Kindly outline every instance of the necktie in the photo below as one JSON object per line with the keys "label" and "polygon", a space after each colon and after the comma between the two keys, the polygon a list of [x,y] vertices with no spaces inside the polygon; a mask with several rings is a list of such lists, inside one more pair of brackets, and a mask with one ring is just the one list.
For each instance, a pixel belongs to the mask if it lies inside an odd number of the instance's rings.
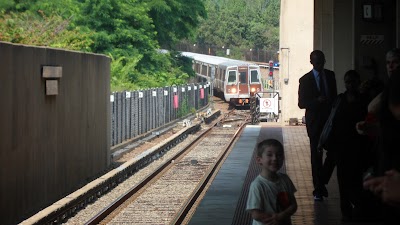
{"label": "necktie", "polygon": [[324,79],[325,79],[323,72],[322,71],[319,75],[319,82],[320,94],[323,96],[327,96],[327,92],[326,91]]}

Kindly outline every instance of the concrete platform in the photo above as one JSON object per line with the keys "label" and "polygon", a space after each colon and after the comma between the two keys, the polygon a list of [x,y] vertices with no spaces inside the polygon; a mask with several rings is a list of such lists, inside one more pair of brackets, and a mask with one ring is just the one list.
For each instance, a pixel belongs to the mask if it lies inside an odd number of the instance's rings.
{"label": "concrete platform", "polygon": [[329,198],[325,198],[324,202],[314,202],[312,194],[313,189],[311,171],[309,139],[307,135],[305,126],[281,126],[277,123],[266,122],[262,123],[258,126],[247,126],[218,173],[202,201],[190,220],[189,225],[244,225],[251,224],[251,216],[245,211],[248,189],[251,181],[259,174],[260,168],[254,161],[254,149],[257,142],[269,138],[275,138],[279,140],[284,144],[285,150],[285,164],[281,170],[289,175],[297,188],[296,197],[298,204],[298,210],[292,217],[293,224],[317,225],[359,225],[363,224],[376,225],[380,223],[367,222],[357,223],[347,223],[341,222],[341,216],[339,204],[339,196],[335,171],[327,187],[329,192]]}

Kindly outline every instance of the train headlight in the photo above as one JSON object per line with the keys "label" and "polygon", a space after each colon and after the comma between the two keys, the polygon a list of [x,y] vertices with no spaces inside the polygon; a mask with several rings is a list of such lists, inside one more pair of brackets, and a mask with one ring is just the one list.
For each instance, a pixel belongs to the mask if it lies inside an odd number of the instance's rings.
{"label": "train headlight", "polygon": [[236,88],[232,88],[231,91],[231,93],[236,93],[237,89],[236,91]]}
{"label": "train headlight", "polygon": [[252,89],[251,87],[251,92],[255,92],[256,89],[253,87]]}

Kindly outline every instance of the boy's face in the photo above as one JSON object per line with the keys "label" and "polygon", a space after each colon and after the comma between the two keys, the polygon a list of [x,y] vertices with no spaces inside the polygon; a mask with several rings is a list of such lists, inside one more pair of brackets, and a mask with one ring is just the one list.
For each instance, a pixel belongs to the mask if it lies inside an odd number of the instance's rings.
{"label": "boy's face", "polygon": [[257,156],[257,163],[259,163],[262,167],[262,168],[271,172],[276,172],[282,167],[284,158],[283,151],[279,150],[279,148],[274,146],[269,146],[265,148],[261,157]]}

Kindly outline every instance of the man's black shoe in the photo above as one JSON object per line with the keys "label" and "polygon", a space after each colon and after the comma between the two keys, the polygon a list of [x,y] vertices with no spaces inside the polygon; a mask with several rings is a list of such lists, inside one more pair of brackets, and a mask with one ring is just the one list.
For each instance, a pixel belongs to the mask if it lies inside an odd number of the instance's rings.
{"label": "man's black shoe", "polygon": [[323,196],[319,195],[314,195],[314,201],[323,201]]}

